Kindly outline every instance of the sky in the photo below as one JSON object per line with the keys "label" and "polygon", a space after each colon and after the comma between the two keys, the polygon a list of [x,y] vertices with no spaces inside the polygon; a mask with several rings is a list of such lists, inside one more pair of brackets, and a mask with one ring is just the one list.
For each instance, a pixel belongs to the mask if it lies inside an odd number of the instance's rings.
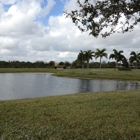
{"label": "sky", "polygon": [[[75,10],[77,7],[76,0],[0,0],[0,61],[4,60],[5,61],[23,61],[27,62],[28,61],[32,62],[41,61],[47,62],[54,61],[59,62],[63,61],[63,62],[67,61],[72,62],[76,59],[78,54],[81,50],[85,51],[89,50],[96,51],[97,48],[100,49],[106,48],[109,56],[112,52],[113,54],[113,49],[122,50],[124,51],[124,54],[128,60],[129,59],[131,50],[136,52],[140,50],[140,25],[135,26],[134,31],[123,34],[119,34],[117,33],[110,36],[104,39],[100,36],[97,38],[90,36],[88,32],[81,33],[74,23],[72,23],[71,19],[65,17],[63,13],[64,11],[68,11]],[[103,58],[102,61],[111,61],[111,60]],[[94,57],[92,61],[99,61],[99,59],[95,60]]]}

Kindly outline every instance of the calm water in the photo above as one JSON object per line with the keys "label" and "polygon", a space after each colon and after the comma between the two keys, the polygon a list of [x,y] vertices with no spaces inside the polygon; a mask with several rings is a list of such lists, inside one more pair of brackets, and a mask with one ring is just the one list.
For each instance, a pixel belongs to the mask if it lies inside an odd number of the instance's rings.
{"label": "calm water", "polygon": [[75,93],[90,92],[106,91],[119,90],[139,89],[140,89],[140,82],[129,82],[123,81],[103,80],[85,80],[69,78],[56,77],[51,75],[52,74],[34,74],[22,73],[24,74],[18,73],[16,74],[10,73],[6,74],[0,74],[0,100],[20,99],[23,98],[31,98],[47,96],[67,94]]}

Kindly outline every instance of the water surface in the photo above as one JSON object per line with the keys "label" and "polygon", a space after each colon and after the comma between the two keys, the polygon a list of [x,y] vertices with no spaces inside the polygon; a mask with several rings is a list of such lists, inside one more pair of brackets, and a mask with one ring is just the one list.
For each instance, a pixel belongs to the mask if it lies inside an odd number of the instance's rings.
{"label": "water surface", "polygon": [[31,98],[49,96],[76,93],[91,92],[108,91],[121,90],[140,89],[140,82],[129,82],[125,81],[105,80],[88,80],[78,79],[72,78],[68,78],[52,76],[51,74],[37,74],[31,73],[33,74],[25,73],[8,73],[6,74],[0,74],[0,100],[23,99],[21,98]]}

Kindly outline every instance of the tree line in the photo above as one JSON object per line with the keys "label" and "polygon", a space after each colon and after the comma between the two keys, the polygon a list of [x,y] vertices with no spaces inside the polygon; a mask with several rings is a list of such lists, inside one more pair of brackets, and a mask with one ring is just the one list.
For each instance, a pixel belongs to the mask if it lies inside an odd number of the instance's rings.
{"label": "tree line", "polygon": [[[67,61],[66,62],[62,62],[62,61],[57,64],[56,65],[54,61],[51,61],[47,63],[43,61],[32,62],[26,61],[28,62],[21,61],[23,62],[17,61],[0,61],[0,68],[57,68],[55,69],[60,68],[81,68],[81,64],[76,60],[77,61],[74,61],[71,63]],[[113,62],[107,62],[109,63],[103,62],[102,65],[102,67],[107,68],[114,68],[115,63]],[[100,64],[98,63],[100,62],[90,62],[89,65],[90,68],[98,68]],[[84,62],[84,68],[86,64]]]}
{"label": "tree line", "polygon": [[[42,61],[31,62],[27,61],[28,62],[21,61],[23,62],[17,61],[7,61],[9,62],[5,61],[0,61],[0,68],[54,68],[55,64],[56,65],[55,61],[46,62]],[[67,61],[65,62],[59,62],[57,65],[57,67],[63,68],[64,67],[70,67],[71,65],[71,63]]]}
{"label": "tree line", "polygon": [[76,62],[80,64],[83,69],[85,65],[85,61],[88,69],[89,67],[89,61],[94,57],[95,59],[99,58],[100,60],[100,69],[102,66],[102,61],[101,61],[103,57],[111,59],[114,59],[115,61],[115,65],[116,69],[118,68],[118,64],[125,67],[126,68],[128,68],[130,66],[135,66],[135,68],[138,68],[138,64],[140,63],[140,53],[138,52],[134,52],[133,50],[130,54],[130,58],[129,59],[125,59],[127,58],[123,55],[123,50],[118,51],[115,49],[113,49],[113,53],[109,55],[109,58],[108,55],[106,52],[106,50],[104,47],[103,49],[99,50],[101,49],[96,49],[96,51],[95,52],[91,50],[83,51],[81,50],[78,55],[77,58]]}
{"label": "tree line", "polygon": [[[136,68],[138,68],[139,65],[140,67],[140,53],[132,51],[130,54],[130,58],[128,59],[123,55],[123,51],[122,50],[118,51],[115,49],[113,49],[113,53],[108,56],[107,52],[106,54],[106,50],[105,48],[103,49],[96,49],[96,51],[95,52],[91,50],[83,51],[81,50],[78,55],[76,60],[71,63],[67,61],[63,62],[62,61],[56,64],[54,61],[47,62],[41,61],[32,62],[26,61],[28,62],[21,61],[23,62],[17,61],[0,61],[0,68],[85,68],[83,67],[92,68],[102,68],[100,67],[107,68],[117,68],[121,66],[123,66],[127,68],[130,66],[132,66]],[[111,59],[116,61],[107,62],[103,61],[102,63],[102,59],[103,57]],[[95,61],[90,62],[94,57],[96,61],[97,58],[101,59],[100,60],[100,62],[95,62]]]}
{"label": "tree line", "polygon": [[52,61],[48,62],[50,63],[45,63],[42,61],[31,62],[27,61],[28,62],[21,61],[23,62],[17,61],[7,61],[9,62],[5,61],[0,61],[0,68],[45,68],[49,66],[53,66],[54,64],[54,62]]}

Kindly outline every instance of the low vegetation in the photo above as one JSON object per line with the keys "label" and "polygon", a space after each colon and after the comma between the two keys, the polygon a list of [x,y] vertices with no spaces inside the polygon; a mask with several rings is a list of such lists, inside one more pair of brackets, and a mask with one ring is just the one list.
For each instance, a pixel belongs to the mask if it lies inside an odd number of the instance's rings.
{"label": "low vegetation", "polygon": [[87,69],[89,70],[85,69],[84,70],[80,69],[69,69],[67,70],[61,70],[63,71],[58,70],[55,74],[55,75],[60,76],[74,77],[81,78],[89,78],[93,79],[97,78],[104,79],[110,79],[125,80],[136,81],[140,81],[140,70],[134,70],[134,69],[131,71],[119,71],[115,69],[101,69],[103,70],[97,69]]}
{"label": "low vegetation", "polygon": [[91,93],[68,95],[58,96],[42,98],[30,99],[19,100],[7,101],[0,101],[0,139],[3,140],[51,140],[114,140],[138,140],[140,137],[140,94],[140,90],[131,90],[129,91],[106,92],[100,93]]}
{"label": "low vegetation", "polygon": [[129,68],[121,67],[122,68],[118,68],[118,70],[127,71],[131,71],[133,69]]}

